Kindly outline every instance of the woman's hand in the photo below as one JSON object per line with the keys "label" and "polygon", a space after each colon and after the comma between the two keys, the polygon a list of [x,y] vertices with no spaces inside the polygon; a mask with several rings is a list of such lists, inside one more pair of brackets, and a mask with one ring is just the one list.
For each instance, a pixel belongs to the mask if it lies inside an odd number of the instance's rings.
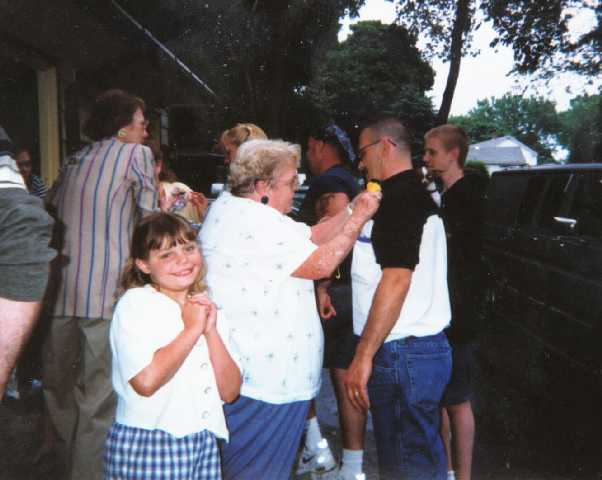
{"label": "woman's hand", "polygon": [[359,219],[364,223],[374,215],[378,209],[382,196],[382,192],[370,192],[364,191],[355,197],[352,203],[352,215]]}

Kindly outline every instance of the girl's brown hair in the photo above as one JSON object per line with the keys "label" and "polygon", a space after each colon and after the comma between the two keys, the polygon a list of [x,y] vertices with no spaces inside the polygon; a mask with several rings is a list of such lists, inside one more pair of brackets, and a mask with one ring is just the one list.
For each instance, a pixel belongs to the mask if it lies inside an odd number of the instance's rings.
{"label": "girl's brown hair", "polygon": [[[120,296],[128,289],[153,283],[149,275],[141,271],[136,265],[135,260],[148,260],[151,250],[157,250],[161,248],[168,248],[191,241],[196,242],[197,233],[188,222],[178,215],[160,212],[152,214],[142,220],[135,229],[133,234],[130,257],[123,270],[120,283]],[[201,293],[207,289],[203,281],[206,273],[205,261],[203,262],[197,278],[189,290],[191,294]]]}

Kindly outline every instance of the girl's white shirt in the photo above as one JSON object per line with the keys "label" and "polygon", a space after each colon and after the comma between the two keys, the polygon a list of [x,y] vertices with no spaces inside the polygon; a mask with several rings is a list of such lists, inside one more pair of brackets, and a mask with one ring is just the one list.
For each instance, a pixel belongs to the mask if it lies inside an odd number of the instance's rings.
{"label": "girl's white shirt", "polygon": [[[113,386],[118,398],[116,416],[116,422],[129,426],[151,430],[158,429],[179,437],[207,430],[212,432],[219,438],[229,439],[222,406],[204,334],[200,336],[197,343],[173,377],[150,397],[144,397],[135,392],[129,381],[150,364],[156,351],[170,343],[184,328],[179,304],[149,285],[143,287],[129,289],[117,303],[110,330],[110,342],[113,356],[112,375]],[[217,327],[223,341],[235,362],[239,365],[237,350],[229,335],[227,321],[222,312],[218,312]]]}

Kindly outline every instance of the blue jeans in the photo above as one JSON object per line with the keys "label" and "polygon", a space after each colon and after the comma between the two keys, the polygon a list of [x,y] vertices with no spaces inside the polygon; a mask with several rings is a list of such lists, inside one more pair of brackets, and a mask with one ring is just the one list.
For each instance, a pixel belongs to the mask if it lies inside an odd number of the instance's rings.
{"label": "blue jeans", "polygon": [[436,335],[421,337],[411,337],[384,343],[374,357],[372,374],[368,386],[374,430],[376,440],[380,479],[392,479],[433,480],[446,478],[447,463],[442,442],[439,435],[440,419],[440,401],[451,374],[451,350],[444,332]]}

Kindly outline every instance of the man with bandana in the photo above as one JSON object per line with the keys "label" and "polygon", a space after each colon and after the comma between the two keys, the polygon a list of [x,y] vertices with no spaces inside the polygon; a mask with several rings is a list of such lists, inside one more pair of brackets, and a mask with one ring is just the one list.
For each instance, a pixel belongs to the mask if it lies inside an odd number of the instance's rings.
{"label": "man with bandana", "polygon": [[[348,256],[330,279],[316,283],[319,311],[323,324],[325,336],[324,368],[329,368],[336,395],[343,440],[341,467],[337,478],[342,480],[353,479],[362,472],[363,449],[366,415],[352,407],[344,392],[343,377],[355,353],[356,338],[353,333],[353,324],[351,302],[351,281],[350,276],[351,256]],[[307,146],[307,162],[310,171],[314,176],[299,212],[299,220],[312,225],[345,209],[359,191],[359,187],[349,168],[356,158],[347,133],[331,122],[311,133]],[[297,474],[302,474],[311,471],[319,473],[335,469],[336,464],[331,452],[321,434],[315,411],[315,405],[312,401],[307,421],[304,450],[300,459]]]}

